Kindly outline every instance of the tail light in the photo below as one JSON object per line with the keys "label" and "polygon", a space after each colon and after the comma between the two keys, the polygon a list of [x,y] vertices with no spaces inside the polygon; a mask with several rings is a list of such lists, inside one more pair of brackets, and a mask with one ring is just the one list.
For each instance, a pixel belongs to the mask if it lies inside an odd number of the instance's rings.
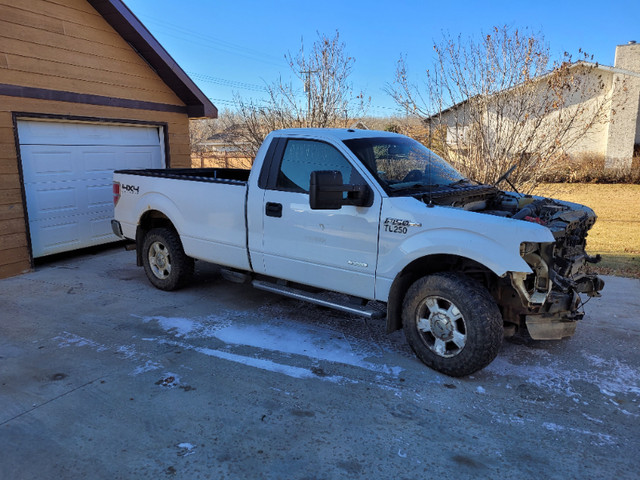
{"label": "tail light", "polygon": [[113,182],[113,199],[114,207],[116,206],[119,200],[121,195],[120,190],[120,183],[118,182]]}

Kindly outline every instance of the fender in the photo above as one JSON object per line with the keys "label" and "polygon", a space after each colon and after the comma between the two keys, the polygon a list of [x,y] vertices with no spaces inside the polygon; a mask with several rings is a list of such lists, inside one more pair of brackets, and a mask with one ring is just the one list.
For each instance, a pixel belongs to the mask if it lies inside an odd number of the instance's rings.
{"label": "fender", "polygon": [[139,225],[141,217],[147,212],[153,210],[159,211],[169,218],[171,222],[179,233],[183,230],[182,221],[180,210],[174,202],[164,194],[157,192],[150,192],[145,194],[139,199],[137,201],[133,209]]}
{"label": "fender", "polygon": [[529,273],[533,271],[520,255],[520,243],[525,241],[536,242],[553,242],[553,237],[550,231],[544,227],[528,232],[520,238],[490,238],[477,232],[449,227],[443,227],[417,233],[397,244],[385,255],[380,255],[376,283],[376,299],[386,301],[393,281],[400,272],[408,265],[417,259],[434,255],[453,255],[470,259],[483,265],[500,277],[512,271],[517,272]]}

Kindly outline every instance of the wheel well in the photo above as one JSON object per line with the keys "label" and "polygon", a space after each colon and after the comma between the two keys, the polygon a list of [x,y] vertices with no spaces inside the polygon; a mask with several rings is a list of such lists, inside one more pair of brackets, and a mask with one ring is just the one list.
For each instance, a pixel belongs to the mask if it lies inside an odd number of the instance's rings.
{"label": "wheel well", "polygon": [[387,305],[387,332],[389,333],[402,328],[402,306],[406,292],[412,284],[420,278],[433,273],[453,271],[462,273],[474,279],[487,288],[490,292],[494,291],[498,281],[498,276],[485,266],[469,258],[453,255],[429,255],[415,260],[406,266],[396,277],[390,289]]}
{"label": "wheel well", "polygon": [[142,266],[142,247],[146,233],[153,229],[162,227],[176,230],[172,222],[166,215],[159,211],[154,210],[150,210],[145,212],[140,219],[136,232],[136,241],[137,263],[138,266]]}

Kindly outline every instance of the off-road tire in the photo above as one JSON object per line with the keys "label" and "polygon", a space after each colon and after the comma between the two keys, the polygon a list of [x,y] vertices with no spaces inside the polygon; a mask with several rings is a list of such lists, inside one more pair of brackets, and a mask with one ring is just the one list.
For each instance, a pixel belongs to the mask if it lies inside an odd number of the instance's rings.
{"label": "off-road tire", "polygon": [[156,288],[167,291],[175,290],[185,285],[192,277],[194,270],[194,260],[185,254],[179,236],[175,230],[167,228],[154,228],[145,234],[142,250],[142,259],[145,272],[149,280]]}
{"label": "off-road tire", "polygon": [[497,305],[485,287],[467,276],[457,273],[446,272],[426,276],[416,281],[408,290],[403,303],[402,319],[404,332],[409,344],[419,359],[428,366],[449,376],[458,377],[469,375],[487,366],[497,355],[503,340],[503,321]]}

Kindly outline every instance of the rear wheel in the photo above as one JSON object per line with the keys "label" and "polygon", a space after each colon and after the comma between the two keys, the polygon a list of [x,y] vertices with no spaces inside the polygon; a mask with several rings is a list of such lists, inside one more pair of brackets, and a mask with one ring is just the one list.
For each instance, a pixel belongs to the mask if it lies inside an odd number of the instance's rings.
{"label": "rear wheel", "polygon": [[413,284],[408,291],[403,304],[403,328],[408,342],[420,360],[432,368],[448,375],[457,377],[471,374],[485,367],[496,357],[502,342],[503,334],[503,322],[497,305],[485,288],[465,275],[447,272],[424,277]]}
{"label": "rear wheel", "polygon": [[142,258],[146,275],[152,284],[159,289],[170,291],[182,287],[191,277],[194,270],[194,261],[184,253],[178,234],[174,230],[166,228],[156,228],[149,231],[144,237]]}

